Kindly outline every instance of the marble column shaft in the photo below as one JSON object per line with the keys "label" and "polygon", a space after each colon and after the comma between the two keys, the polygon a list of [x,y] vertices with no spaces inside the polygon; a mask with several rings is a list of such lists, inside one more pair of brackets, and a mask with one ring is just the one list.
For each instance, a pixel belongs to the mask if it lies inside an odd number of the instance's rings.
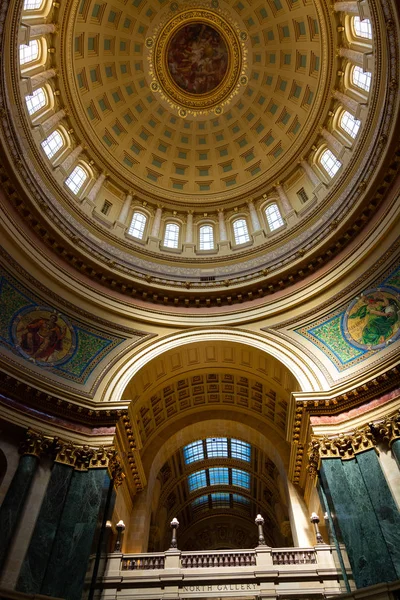
{"label": "marble column shaft", "polygon": [[0,573],[3,568],[12,539],[20,518],[39,460],[37,456],[27,454],[21,457],[18,466],[2,504],[0,510]]}
{"label": "marble column shaft", "polygon": [[124,224],[126,223],[126,220],[128,216],[131,205],[132,199],[133,199],[133,195],[129,192],[126,196],[125,200],[120,212],[118,219],[118,221]]}
{"label": "marble column shaft", "polygon": [[400,514],[379,462],[378,458],[375,451],[371,450],[358,454],[356,458],[363,478],[384,539],[388,547],[390,555],[397,573],[397,578],[400,578]]}
{"label": "marble column shaft", "polygon": [[61,109],[44,121],[41,125],[44,134],[46,134],[50,131],[54,129],[59,122],[66,116],[66,111],[63,109]]}
{"label": "marble column shaft", "polygon": [[220,210],[219,212],[218,210],[219,228],[219,237],[220,241],[226,241],[227,239],[227,232],[226,227],[224,214],[222,210]]}
{"label": "marble column shaft", "polygon": [[346,58],[352,62],[360,66],[364,65],[363,64],[363,55],[362,53],[355,50],[353,50],[349,48],[340,47],[338,50],[338,55],[341,57]]}
{"label": "marble column shaft", "polygon": [[400,469],[400,439],[396,439],[392,442],[391,447],[391,449],[394,456],[399,467]]}
{"label": "marble column shaft", "polygon": [[160,232],[162,209],[161,207],[157,207],[154,218],[152,227],[151,236],[153,237],[158,238]]}
{"label": "marble column shaft", "polygon": [[56,537],[61,515],[68,492],[71,479],[73,472],[73,468],[62,464],[54,463],[51,475],[42,504],[28,550],[22,566],[17,584],[17,590],[27,593],[39,593],[41,588],[51,554],[54,541]]}
{"label": "marble column shaft", "polygon": [[333,4],[333,8],[335,12],[346,12],[350,14],[358,14],[359,10],[358,5],[356,1],[338,1]]}
{"label": "marble column shaft", "polygon": [[76,161],[80,155],[83,151],[83,149],[82,145],[78,145],[78,146],[74,148],[62,163],[61,165],[63,169],[67,172],[69,171],[72,166]]}
{"label": "marble column shaft", "polygon": [[259,220],[258,215],[253,202],[252,201],[248,201],[248,206],[251,220],[252,224],[253,232],[258,231],[261,229],[261,225]]}
{"label": "marble column shaft", "polygon": [[391,581],[397,578],[393,563],[383,536],[360,471],[356,459],[344,461],[336,459],[323,459],[320,471],[322,483],[325,491],[329,490],[329,494],[338,523],[348,554],[356,584],[358,588],[364,587],[385,581]]}
{"label": "marble column shaft", "polygon": [[320,184],[321,182],[318,176],[308,162],[304,160],[301,160],[300,164],[306,174],[312,183],[316,186]]}
{"label": "marble column shaft", "polygon": [[40,593],[46,595],[58,597],[68,600],[81,600],[82,590],[102,499],[103,484],[106,473],[105,469],[92,469],[86,472],[74,471],[62,513],[59,526]]}
{"label": "marble column shaft", "polygon": [[282,211],[282,212],[284,216],[291,212],[293,209],[287,196],[285,191],[282,186],[278,184],[277,186],[276,184],[276,189],[278,193],[281,205]]}
{"label": "marble column shaft", "polygon": [[193,212],[189,211],[187,215],[186,224],[186,234],[185,243],[193,243]]}
{"label": "marble column shaft", "polygon": [[337,154],[337,155],[340,154],[343,149],[343,144],[337,139],[335,137],[331,132],[323,128],[321,131],[321,134],[333,152]]}
{"label": "marble column shaft", "polygon": [[93,202],[95,202],[97,196],[106,178],[106,177],[105,173],[101,173],[95,182],[87,195],[87,198]]}
{"label": "marble column shaft", "polygon": [[351,113],[352,113],[354,117],[356,113],[358,108],[359,104],[357,101],[352,98],[351,98],[338,90],[334,90],[333,93],[333,97],[339,101],[340,101],[344,108],[345,108]]}
{"label": "marble column shaft", "polygon": [[57,73],[55,69],[51,68],[52,69],[49,69],[33,75],[30,78],[31,85],[33,90],[39,87],[44,83],[50,79],[55,77]]}

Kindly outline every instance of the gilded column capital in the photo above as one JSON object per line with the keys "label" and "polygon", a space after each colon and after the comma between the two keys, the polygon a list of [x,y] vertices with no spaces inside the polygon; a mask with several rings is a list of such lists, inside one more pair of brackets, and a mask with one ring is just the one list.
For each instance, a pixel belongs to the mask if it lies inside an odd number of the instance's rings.
{"label": "gilded column capital", "polygon": [[22,455],[33,455],[38,457],[46,455],[52,458],[55,462],[69,466],[80,471],[86,471],[90,469],[107,468],[112,478],[119,486],[125,476],[114,446],[106,446],[92,447],[88,445],[79,446],[67,440],[63,440],[57,437],[51,437],[32,430],[28,430],[25,439],[21,444],[19,450]]}
{"label": "gilded column capital", "polygon": [[396,439],[400,439],[400,410],[392,416],[386,416],[383,421],[384,422],[370,424],[376,436],[386,442],[391,446]]}
{"label": "gilded column capital", "polygon": [[307,470],[311,476],[315,476],[319,470],[320,460],[325,458],[339,458],[343,460],[349,460],[354,458],[356,454],[372,449],[376,449],[376,440],[370,425],[360,428],[356,428],[352,433],[344,434],[342,433],[335,437],[330,437],[326,436],[320,437],[313,437],[309,445]]}
{"label": "gilded column capital", "polygon": [[21,443],[19,449],[19,453],[22,455],[31,455],[39,457],[47,452],[51,444],[50,440],[40,433],[29,429],[27,430],[25,439]]}

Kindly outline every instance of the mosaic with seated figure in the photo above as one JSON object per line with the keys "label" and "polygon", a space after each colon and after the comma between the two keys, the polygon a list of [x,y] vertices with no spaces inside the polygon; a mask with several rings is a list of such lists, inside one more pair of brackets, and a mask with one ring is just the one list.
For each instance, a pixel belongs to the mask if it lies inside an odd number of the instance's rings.
{"label": "mosaic with seated figure", "polygon": [[217,30],[205,23],[195,23],[184,26],[175,33],[170,42],[167,52],[167,62],[170,75],[179,88],[192,94],[204,94],[212,91],[221,83],[227,71],[228,65],[228,51],[225,41]]}

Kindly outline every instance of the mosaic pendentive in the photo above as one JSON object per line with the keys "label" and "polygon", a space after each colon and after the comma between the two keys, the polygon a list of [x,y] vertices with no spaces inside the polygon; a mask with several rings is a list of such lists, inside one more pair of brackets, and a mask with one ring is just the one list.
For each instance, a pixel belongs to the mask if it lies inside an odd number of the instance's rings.
{"label": "mosaic pendentive", "polygon": [[80,384],[84,384],[98,364],[115,348],[127,339],[84,324],[44,303],[5,271],[0,270],[0,345],[31,364],[45,369],[57,375]]}
{"label": "mosaic pendentive", "polygon": [[394,343],[400,338],[400,269],[398,269],[381,282],[377,282],[376,287],[367,289],[353,299],[349,304],[343,305],[333,313],[307,326],[294,331],[309,340],[328,357],[339,371],[346,369],[355,365]]}

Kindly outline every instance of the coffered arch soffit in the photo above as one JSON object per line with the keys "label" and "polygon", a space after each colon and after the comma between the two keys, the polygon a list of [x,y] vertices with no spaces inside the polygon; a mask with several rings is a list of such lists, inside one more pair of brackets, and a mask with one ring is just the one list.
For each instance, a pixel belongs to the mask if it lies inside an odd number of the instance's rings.
{"label": "coffered arch soffit", "polygon": [[[211,370],[209,366],[213,367],[234,369],[248,374],[254,371],[254,365],[267,365],[260,368],[266,378],[269,368],[282,369],[295,383],[290,390],[312,391],[329,390],[329,383],[323,371],[289,341],[277,336],[274,332],[256,333],[246,330],[223,328],[205,328],[175,333],[155,341],[126,357],[124,364],[120,363],[114,371],[115,375],[103,394],[103,401],[118,402],[122,400],[136,402],[137,398],[145,392],[149,394],[166,383],[168,378],[167,372],[173,373],[176,377],[203,368]],[[159,376],[155,382],[154,377],[158,371]]]}

